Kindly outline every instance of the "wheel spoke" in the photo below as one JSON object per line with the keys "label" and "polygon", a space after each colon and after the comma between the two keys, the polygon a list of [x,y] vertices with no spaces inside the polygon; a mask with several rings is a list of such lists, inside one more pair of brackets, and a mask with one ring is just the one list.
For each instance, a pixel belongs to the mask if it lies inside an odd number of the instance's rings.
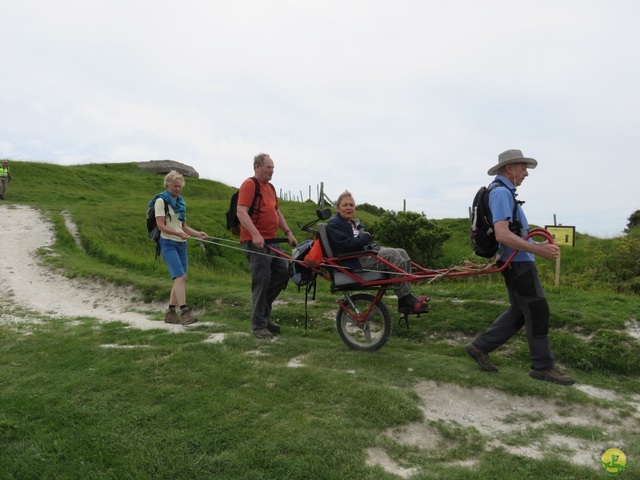
{"label": "wheel spoke", "polygon": [[389,312],[385,304],[374,296],[368,293],[357,293],[347,296],[347,302],[341,305],[336,318],[336,325],[339,333],[344,342],[352,349],[374,351],[382,347],[388,340],[391,334],[392,324]]}
{"label": "wheel spoke", "polygon": [[371,343],[371,332],[370,323],[367,319],[362,327],[362,330],[366,339],[367,343]]}

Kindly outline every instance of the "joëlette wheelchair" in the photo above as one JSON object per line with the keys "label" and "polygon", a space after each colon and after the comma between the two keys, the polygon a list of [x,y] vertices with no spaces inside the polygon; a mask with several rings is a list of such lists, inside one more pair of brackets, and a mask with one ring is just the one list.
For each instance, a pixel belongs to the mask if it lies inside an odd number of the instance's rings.
{"label": "jo\u00eblette wheelchair", "polygon": [[[340,292],[343,297],[338,300],[338,310],[336,316],[336,325],[339,335],[347,346],[354,350],[369,351],[376,351],[386,344],[392,333],[393,323],[389,309],[383,301],[384,294],[398,282],[410,282],[415,283],[427,280],[432,281],[439,278],[498,273],[507,268],[517,252],[513,252],[507,261],[497,266],[497,257],[484,264],[475,264],[467,261],[462,265],[444,269],[429,269],[411,261],[411,271],[406,271],[378,256],[376,250],[370,249],[338,256],[333,254],[327,233],[327,223],[318,223],[327,220],[331,215],[330,209],[317,209],[318,219],[299,227],[301,231],[315,235],[315,241],[321,242],[322,252],[322,261],[319,265],[305,264],[304,260],[295,260],[289,255],[277,249],[271,250],[276,254],[290,261],[298,261],[312,271],[314,287],[316,277],[321,277],[330,282],[331,293]],[[375,271],[371,270],[353,271],[343,265],[344,260],[374,255],[378,261],[385,264],[388,271]],[[541,236],[551,243],[555,242],[547,230],[537,228],[530,231],[525,240],[535,236]],[[404,313],[400,320],[409,329],[409,314]]]}

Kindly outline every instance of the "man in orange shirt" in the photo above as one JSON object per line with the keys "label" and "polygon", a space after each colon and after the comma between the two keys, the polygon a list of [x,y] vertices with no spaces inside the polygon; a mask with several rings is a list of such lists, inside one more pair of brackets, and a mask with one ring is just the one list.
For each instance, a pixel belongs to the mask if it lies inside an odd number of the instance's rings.
{"label": "man in orange shirt", "polygon": [[[271,248],[281,250],[279,245],[272,241],[276,238],[279,228],[284,232],[290,245],[297,246],[297,241],[279,209],[278,201],[275,189],[270,182],[274,171],[274,163],[268,154],[262,153],[254,157],[254,177],[246,179],[240,187],[237,209],[237,216],[240,222],[240,240],[244,248],[252,274],[252,330],[255,337],[261,339],[269,339],[280,330],[280,326],[271,319],[272,304],[280,293],[287,285],[289,278],[288,266],[285,259],[271,252]],[[260,187],[260,194],[256,195],[256,179]],[[252,214],[248,214],[253,205]]]}

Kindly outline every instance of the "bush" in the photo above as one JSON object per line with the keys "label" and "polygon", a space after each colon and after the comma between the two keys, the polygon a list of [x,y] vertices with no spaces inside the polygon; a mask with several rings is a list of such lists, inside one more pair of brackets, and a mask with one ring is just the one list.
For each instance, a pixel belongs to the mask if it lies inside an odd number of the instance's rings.
{"label": "bush", "polygon": [[364,211],[378,216],[383,215],[386,211],[384,208],[373,205],[367,203],[363,203],[358,205],[358,210],[360,211]]}
{"label": "bush", "polygon": [[634,230],[640,231],[639,226],[640,228],[640,210],[636,210],[629,218],[629,221],[625,230],[624,231],[625,233],[629,233],[633,231]]}
{"label": "bush", "polygon": [[612,287],[616,292],[640,294],[640,235],[629,235],[617,240],[616,248],[608,252],[598,252],[593,257],[594,268],[593,269],[595,278],[603,281]]}
{"label": "bush", "polygon": [[451,237],[451,233],[449,229],[427,219],[425,215],[414,212],[399,212],[387,211],[381,216],[380,220],[370,228],[376,242],[382,245],[406,249],[412,260],[421,265],[434,267],[440,265],[443,254],[443,243]]}

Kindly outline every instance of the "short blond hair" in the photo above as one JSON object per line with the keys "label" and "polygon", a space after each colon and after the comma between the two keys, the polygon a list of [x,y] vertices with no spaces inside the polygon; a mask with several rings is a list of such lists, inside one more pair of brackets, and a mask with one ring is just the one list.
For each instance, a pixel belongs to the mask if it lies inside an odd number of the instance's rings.
{"label": "short blond hair", "polygon": [[164,184],[165,188],[166,188],[175,183],[179,180],[184,186],[184,176],[176,171],[172,170],[165,176],[164,180]]}

